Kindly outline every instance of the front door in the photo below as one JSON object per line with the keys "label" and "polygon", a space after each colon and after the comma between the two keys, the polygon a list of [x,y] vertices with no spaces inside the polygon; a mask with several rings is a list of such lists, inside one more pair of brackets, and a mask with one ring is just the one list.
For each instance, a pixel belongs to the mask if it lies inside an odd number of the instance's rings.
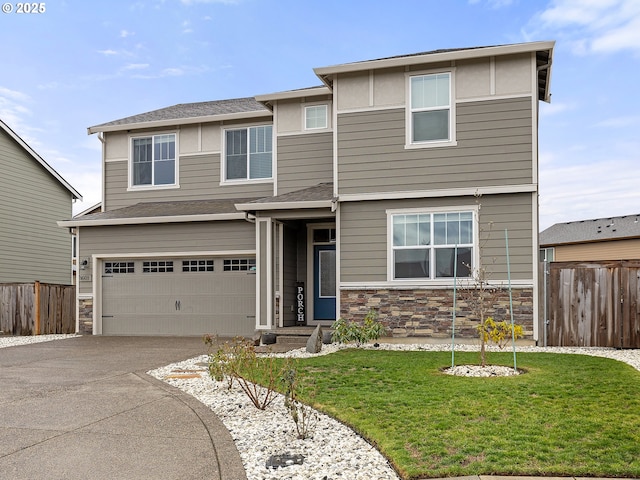
{"label": "front door", "polygon": [[336,250],[335,245],[314,245],[314,299],[313,304],[314,316],[314,320],[336,320]]}

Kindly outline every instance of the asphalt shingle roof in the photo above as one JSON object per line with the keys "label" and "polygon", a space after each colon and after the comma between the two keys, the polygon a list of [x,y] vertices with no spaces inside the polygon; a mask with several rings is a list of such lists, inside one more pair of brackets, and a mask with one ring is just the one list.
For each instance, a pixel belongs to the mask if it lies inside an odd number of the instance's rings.
{"label": "asphalt shingle roof", "polygon": [[623,216],[603,218],[569,222],[563,223],[557,223],[540,233],[540,246],[549,246],[563,244],[593,242],[618,239],[640,237],[640,214]]}
{"label": "asphalt shingle roof", "polygon": [[90,128],[96,128],[125,125],[129,125],[157,121],[176,120],[230,114],[252,112],[263,112],[266,114],[272,114],[265,106],[258,102],[252,97],[181,104],[163,108],[156,110],[127,117],[98,125]]}
{"label": "asphalt shingle roof", "polygon": [[315,186],[295,191],[285,194],[276,196],[260,198],[250,203],[262,204],[269,203],[294,202],[330,201],[333,197],[333,182],[328,182],[326,183],[321,183]]}
{"label": "asphalt shingle roof", "polygon": [[205,215],[217,214],[238,213],[235,207],[235,203],[249,202],[256,199],[255,198],[243,199],[205,200],[191,201],[179,201],[157,202],[140,203],[118,209],[92,214],[82,216],[81,221],[87,221],[121,219],[176,216]]}

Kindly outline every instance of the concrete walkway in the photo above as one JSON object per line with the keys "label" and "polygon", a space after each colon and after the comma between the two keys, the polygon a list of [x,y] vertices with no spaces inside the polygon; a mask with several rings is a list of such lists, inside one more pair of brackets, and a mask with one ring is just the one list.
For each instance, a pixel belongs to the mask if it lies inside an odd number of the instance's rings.
{"label": "concrete walkway", "polygon": [[230,434],[214,414],[194,398],[146,375],[147,370],[206,353],[205,346],[200,338],[98,337],[85,336],[69,339],[0,349],[0,477],[8,479],[80,479],[105,480],[122,479],[239,480],[247,479],[240,457]]}

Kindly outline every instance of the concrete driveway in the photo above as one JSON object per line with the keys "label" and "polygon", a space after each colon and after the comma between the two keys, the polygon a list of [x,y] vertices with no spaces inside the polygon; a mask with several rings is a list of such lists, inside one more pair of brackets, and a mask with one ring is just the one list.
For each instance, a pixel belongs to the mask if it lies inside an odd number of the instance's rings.
{"label": "concrete driveway", "polygon": [[211,411],[192,397],[145,374],[150,369],[205,353],[205,346],[200,338],[98,337],[84,336],[68,339],[0,349],[0,477],[8,479],[110,479],[165,479],[203,479],[238,480],[246,478],[239,454],[228,431]]}

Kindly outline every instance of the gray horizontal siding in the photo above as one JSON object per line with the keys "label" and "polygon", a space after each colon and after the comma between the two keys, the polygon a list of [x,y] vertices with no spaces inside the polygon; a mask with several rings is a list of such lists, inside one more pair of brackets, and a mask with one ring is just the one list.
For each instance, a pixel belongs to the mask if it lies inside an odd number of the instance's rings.
{"label": "gray horizontal siding", "polygon": [[405,109],[396,109],[342,114],[338,116],[338,148],[339,162],[338,171],[339,193],[349,194],[376,192],[438,189],[531,183],[533,178],[532,147],[532,123],[531,100],[527,98],[464,103],[457,105],[456,122],[457,146],[448,147],[405,149]]}
{"label": "gray horizontal siding", "polygon": [[71,237],[68,230],[57,226],[57,221],[72,218],[72,197],[70,192],[62,185],[18,144],[0,129],[0,163],[2,167],[0,178],[0,282],[32,282],[36,280],[48,283],[71,284]]}
{"label": "gray horizontal siding", "polygon": [[[387,209],[428,208],[475,205],[475,198],[471,197],[382,201],[348,202],[342,203],[340,209],[340,243],[341,281],[348,282],[379,282],[387,280]],[[532,238],[532,194],[487,195],[481,198],[480,221],[481,235],[481,260],[491,273],[490,281],[502,281],[507,279],[507,270],[504,229],[508,229],[510,253],[510,265],[512,278],[518,280],[529,280],[533,279]]]}
{"label": "gray horizontal siding", "polygon": [[[138,254],[155,253],[162,254],[176,252],[182,252],[255,250],[255,232],[253,224],[240,220],[238,221],[199,222],[172,224],[117,226],[81,227],[79,236],[80,258],[89,257],[95,254],[105,255],[120,254]],[[91,282],[80,282],[80,293],[91,293]]]}
{"label": "gray horizontal siding", "polygon": [[320,183],[333,181],[333,133],[322,133],[320,134],[312,134],[278,137],[277,141],[278,183],[278,194],[282,194],[316,185]]}
{"label": "gray horizontal siding", "polygon": [[111,210],[143,202],[238,198],[269,196],[273,195],[273,183],[246,183],[234,185],[220,185],[220,154],[206,154],[202,155],[180,157],[179,164],[179,188],[174,188],[151,190],[128,190],[128,161],[106,162],[105,174],[106,196],[106,210]]}

